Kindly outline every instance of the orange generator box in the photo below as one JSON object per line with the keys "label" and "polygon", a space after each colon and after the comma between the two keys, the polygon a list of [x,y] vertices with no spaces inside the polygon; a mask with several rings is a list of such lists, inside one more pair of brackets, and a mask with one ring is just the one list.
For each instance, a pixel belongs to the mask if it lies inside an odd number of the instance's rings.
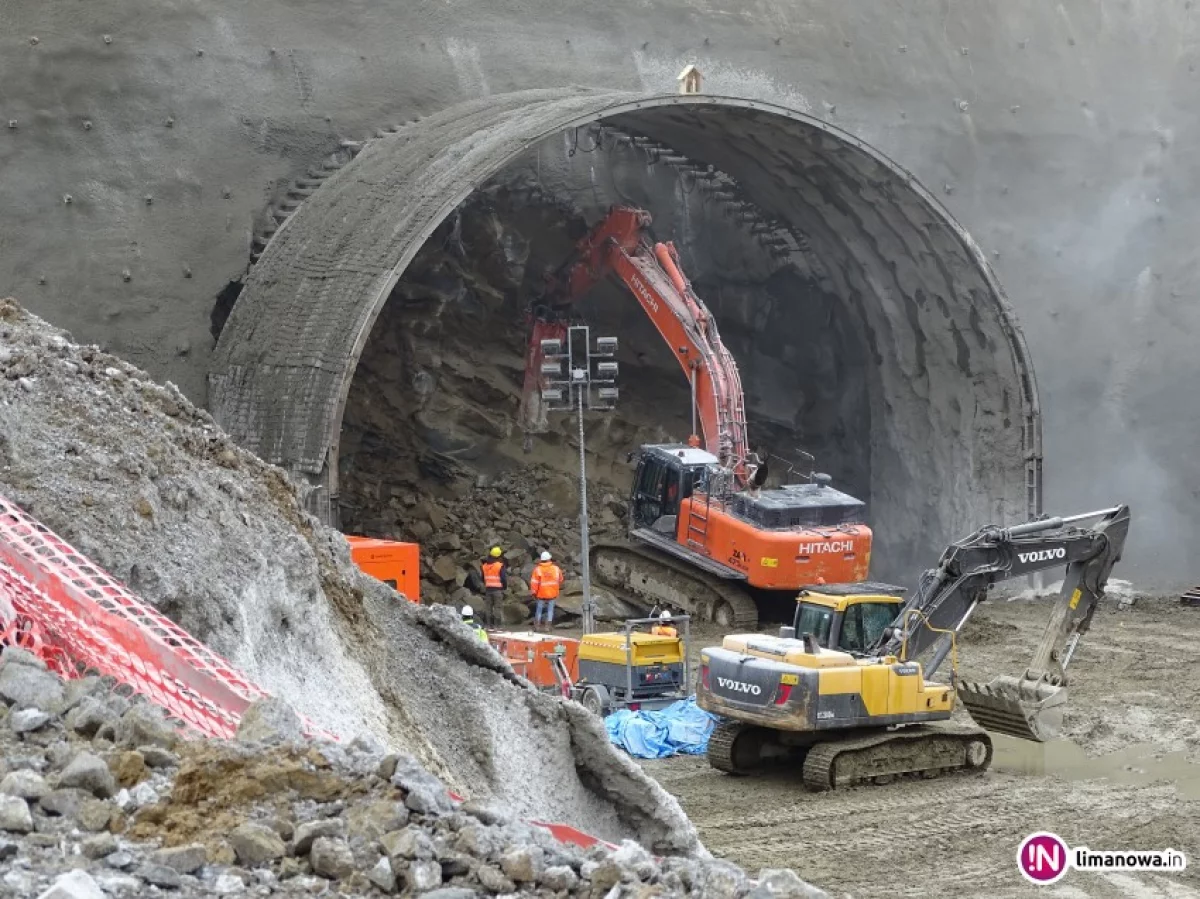
{"label": "orange generator box", "polygon": [[353,561],[365,573],[382,581],[405,596],[414,603],[420,603],[420,583],[419,550],[418,544],[347,535]]}
{"label": "orange generator box", "polygon": [[489,642],[500,654],[504,656],[517,674],[524,677],[541,690],[560,687],[559,677],[555,669],[554,658],[560,655],[572,684],[578,679],[578,653],[580,643],[579,639],[529,632],[490,631]]}

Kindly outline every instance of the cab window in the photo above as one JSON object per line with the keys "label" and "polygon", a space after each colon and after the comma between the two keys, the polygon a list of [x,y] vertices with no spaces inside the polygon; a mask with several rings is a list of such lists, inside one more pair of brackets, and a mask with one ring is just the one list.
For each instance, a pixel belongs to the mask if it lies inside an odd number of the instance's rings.
{"label": "cab window", "polygon": [[662,508],[662,515],[677,515],[679,510],[681,479],[681,472],[677,469],[672,469],[667,472],[666,482],[665,497]]}
{"label": "cab window", "polygon": [[900,610],[900,605],[893,603],[860,603],[864,636],[866,641],[865,646],[870,647],[879,641],[882,636],[884,630],[894,622]]}
{"label": "cab window", "polygon": [[823,647],[828,647],[833,614],[831,609],[809,603],[801,603],[796,618],[795,630],[797,638],[802,638],[807,633],[811,633],[816,639],[818,644]]}
{"label": "cab window", "polygon": [[639,527],[650,527],[663,514],[662,503],[667,472],[667,467],[660,459],[648,458],[643,461],[638,475],[633,514],[635,525]]}
{"label": "cab window", "polygon": [[856,653],[866,653],[880,638],[885,628],[891,624],[897,615],[898,607],[893,603],[859,603],[850,606],[846,611],[843,621],[839,648],[845,651]]}

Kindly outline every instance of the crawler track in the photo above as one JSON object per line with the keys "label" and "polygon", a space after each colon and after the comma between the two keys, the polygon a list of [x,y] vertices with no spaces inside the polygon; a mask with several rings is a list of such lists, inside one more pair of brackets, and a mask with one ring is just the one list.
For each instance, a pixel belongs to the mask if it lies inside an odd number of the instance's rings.
{"label": "crawler track", "polygon": [[[983,730],[930,725],[842,738],[815,744],[806,751],[802,768],[804,783],[811,791],[824,792],[836,787],[871,782],[885,783],[895,778],[916,775],[928,778],[957,771],[985,770],[991,762],[993,749],[990,737]],[[708,744],[707,759],[712,768],[734,775],[750,775],[761,768],[763,750],[771,741],[771,731],[760,726],[722,720],[715,729]]]}
{"label": "crawler track", "polygon": [[917,726],[900,730],[817,744],[808,751],[803,768],[804,784],[813,791],[827,791],[836,787],[868,782],[885,783],[896,777],[917,774],[926,777],[963,770],[985,770],[991,762],[993,751],[991,739],[985,731],[974,729],[955,729],[932,726]]}
{"label": "crawler track", "polygon": [[722,721],[716,727],[710,738],[707,749],[707,758],[711,766],[732,775],[742,775],[751,773],[757,765],[754,760],[743,760],[740,741],[746,739],[757,741],[752,731],[762,729],[734,722]]}
{"label": "crawler track", "polygon": [[695,620],[712,621],[723,627],[739,631],[752,631],[758,628],[758,608],[751,596],[737,584],[700,571],[681,560],[649,548],[623,541],[594,542],[591,551],[591,566],[594,578],[606,587],[633,596],[648,605],[664,602],[682,609]]}

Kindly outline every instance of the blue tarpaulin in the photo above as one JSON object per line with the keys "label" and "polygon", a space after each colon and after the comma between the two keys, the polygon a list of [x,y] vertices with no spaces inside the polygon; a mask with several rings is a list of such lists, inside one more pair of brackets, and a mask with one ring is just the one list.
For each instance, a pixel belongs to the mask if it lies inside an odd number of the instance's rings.
{"label": "blue tarpaulin", "polygon": [[610,714],[604,721],[610,741],[635,757],[649,759],[664,758],[679,754],[704,754],[717,719],[711,714],[698,707],[694,696],[656,711],[622,709]]}

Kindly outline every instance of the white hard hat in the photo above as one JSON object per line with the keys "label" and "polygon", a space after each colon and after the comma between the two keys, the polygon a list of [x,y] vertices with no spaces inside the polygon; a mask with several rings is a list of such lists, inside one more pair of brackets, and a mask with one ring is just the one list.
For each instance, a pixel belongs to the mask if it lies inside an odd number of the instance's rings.
{"label": "white hard hat", "polygon": [[550,551],[545,551],[541,553],[540,560],[544,562],[551,561],[552,557]]}
{"label": "white hard hat", "polygon": [[474,612],[473,608],[469,605],[465,605],[461,610],[461,614],[464,619],[473,617]]}
{"label": "white hard hat", "polygon": [[664,610],[660,615],[660,620],[671,620],[672,617],[669,611]]}

